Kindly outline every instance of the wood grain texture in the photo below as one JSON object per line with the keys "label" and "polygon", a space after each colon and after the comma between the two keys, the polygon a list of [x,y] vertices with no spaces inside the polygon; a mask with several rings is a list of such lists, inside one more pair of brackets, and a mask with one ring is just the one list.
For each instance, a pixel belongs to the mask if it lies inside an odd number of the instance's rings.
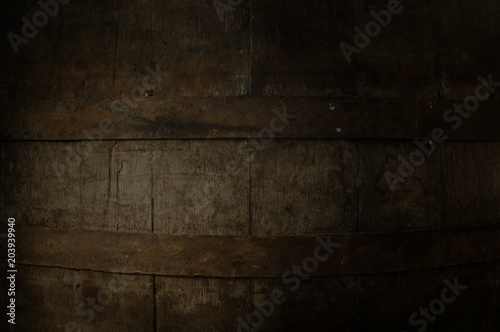
{"label": "wood grain texture", "polygon": [[[439,228],[443,198],[441,185],[442,169],[439,156],[439,150],[429,157],[424,164],[416,168],[412,175],[404,179],[404,183],[397,183],[394,192],[392,192],[384,176],[385,172],[391,172],[399,176],[399,168],[401,163],[397,156],[404,156],[407,160],[409,154],[419,148],[413,142],[401,141],[367,141],[360,142],[360,229],[367,232],[422,228]],[[437,146],[436,150],[444,147]]]}
{"label": "wood grain texture", "polygon": [[[7,38],[1,40],[4,51],[0,56],[3,64],[0,86],[2,122],[0,130],[2,139],[51,140],[79,140],[88,138],[82,131],[96,129],[102,119],[108,118],[117,127],[104,135],[108,139],[183,138],[230,138],[257,137],[259,130],[269,125],[263,114],[270,112],[280,98],[288,98],[287,107],[301,116],[301,128],[283,132],[283,137],[350,138],[409,138],[426,137],[435,126],[443,126],[442,112],[475,91],[478,75],[499,77],[496,45],[498,6],[492,1],[473,4],[460,1],[449,8],[447,3],[413,2],[403,4],[404,10],[393,18],[349,66],[338,44],[343,41],[353,43],[354,27],[362,27],[373,18],[369,12],[387,8],[387,0],[361,1],[351,4],[336,0],[322,0],[314,3],[278,1],[272,4],[265,1],[245,1],[226,14],[221,24],[211,1],[152,2],[148,0],[118,1],[109,3],[85,2],[62,5],[59,12],[16,56]],[[498,92],[489,97],[493,103],[482,102],[481,111],[475,113],[460,130],[449,133],[453,139],[499,139]],[[29,17],[39,9],[27,0],[7,7],[0,27],[5,36],[10,31],[20,33],[23,14]],[[123,118],[109,107],[109,103],[116,100],[138,104]],[[143,98],[143,90],[154,87],[154,97]],[[158,70],[157,80],[145,78]]]}
{"label": "wood grain texture", "polygon": [[[451,140],[499,140],[500,117],[498,111],[498,102],[481,102],[478,109],[455,130],[450,126],[455,123],[446,123],[443,119],[444,112],[453,107],[454,102],[431,99],[336,98],[302,97],[236,97],[214,98],[178,97],[164,98],[154,96],[150,98],[140,98],[133,106],[124,99],[107,99],[99,101],[71,100],[29,103],[5,102],[1,115],[0,131],[2,139],[29,140],[85,140],[116,139],[146,139],[177,138],[181,139],[242,138],[258,138],[262,128],[270,128],[270,121],[277,116],[272,110],[282,113],[285,108],[288,114],[297,115],[281,132],[275,134],[275,138],[369,138],[404,139],[429,138],[434,128],[443,128]],[[474,83],[471,87],[472,94],[478,83]],[[278,119],[276,127],[282,126]]]}
{"label": "wood grain texture", "polygon": [[[497,23],[500,12],[500,8],[495,1],[489,0],[476,3],[465,1],[429,1],[429,15],[432,19],[434,31],[433,37],[436,55],[436,69],[440,86],[439,94],[445,99],[463,98],[471,93],[469,86],[475,84],[477,75],[487,75],[492,73],[494,77],[500,78],[500,65],[498,58],[497,40],[500,33],[500,29]],[[491,98],[498,101],[500,96],[495,93]]]}
{"label": "wood grain texture", "polygon": [[2,181],[11,188],[10,192],[2,195],[2,216],[15,215],[23,224],[53,227],[67,227],[71,228],[140,231],[151,231],[151,162],[150,153],[142,143],[105,142],[101,141],[88,146],[61,142],[40,142],[33,144],[17,143],[2,145]]}
{"label": "wood grain texture", "polygon": [[238,149],[239,143],[232,141],[214,141],[209,144],[202,141],[162,141],[153,143],[153,153],[152,176],[153,183],[152,202],[154,209],[154,232],[166,234],[248,235],[248,215],[249,196],[248,191],[249,165],[245,154]]}
{"label": "wood grain texture", "polygon": [[377,141],[365,141],[360,144],[360,179],[361,183],[360,194],[360,230],[365,231],[381,231],[422,228],[443,228],[462,227],[485,223],[498,223],[500,216],[497,208],[499,200],[498,196],[500,163],[498,150],[500,146],[498,142],[461,142],[447,141],[438,146],[422,165],[416,167],[413,173],[404,179],[404,183],[397,183],[395,192],[391,191],[383,173],[389,171],[399,176],[400,161],[397,156],[401,156],[408,160],[412,152],[419,149],[415,143],[409,142]]}
{"label": "wood grain texture", "polygon": [[500,220],[500,211],[496,210],[500,202],[500,154],[497,150],[500,146],[499,142],[479,144],[468,142],[451,142],[443,147],[441,156],[443,165],[443,177],[442,188],[446,196],[443,203],[442,227],[451,227],[464,225],[478,224],[485,220]]}
{"label": "wood grain texture", "polygon": [[346,60],[339,45],[342,41],[354,46],[355,27],[363,30],[367,22],[374,20],[369,11],[387,9],[387,0],[349,2],[334,0],[324,0],[312,2],[268,1],[253,1],[253,19],[252,90],[254,95],[279,96],[283,95],[300,96],[354,96],[367,97],[378,96],[403,98],[436,97],[438,88],[435,78],[435,61],[433,45],[432,25],[426,1],[415,3],[393,18],[390,24],[362,50],[361,54],[353,56],[350,65]]}
{"label": "wood grain texture", "polygon": [[357,144],[353,141],[280,141],[266,146],[262,151],[257,152],[251,166],[252,170],[251,174],[252,214],[251,226],[253,235],[278,235],[319,234],[356,231],[358,221],[357,214],[358,204],[357,175],[358,171]]}
{"label": "wood grain texture", "polygon": [[[256,236],[248,237],[191,236],[82,231],[76,230],[18,226],[19,242],[19,260],[21,264],[62,267],[121,273],[155,274],[169,276],[244,277],[281,277],[284,272],[313,254],[318,245],[317,236],[265,237]],[[490,261],[498,258],[500,248],[499,229],[490,227],[486,229],[394,232],[384,233],[347,233],[331,235],[331,241],[341,245],[329,258],[328,262],[320,263],[315,276],[328,276],[402,271]]]}
{"label": "wood grain texture", "polygon": [[500,163],[499,142],[445,142],[437,147],[434,153],[392,192],[383,176],[386,171],[398,173],[400,155],[408,159],[408,155],[418,147],[413,142],[354,140],[290,140],[272,141],[256,154],[250,165],[246,142],[238,140],[148,141],[44,142],[5,142],[1,144],[1,181],[11,190],[0,193],[1,217],[16,216],[22,225],[96,230],[201,235],[285,235],[367,231],[381,231],[435,228],[447,228],[485,223],[497,223],[500,219],[498,192]]}
{"label": "wood grain texture", "polygon": [[21,224],[65,228],[137,232],[152,232],[173,234],[248,235],[248,179],[249,173],[247,155],[238,149],[240,142],[230,141],[214,141],[210,143],[198,141],[95,141],[87,144],[72,142],[21,142],[1,144],[1,180],[10,191],[1,193],[1,217],[16,216]]}
{"label": "wood grain texture", "polygon": [[[5,65],[0,94],[10,100],[25,101],[117,98],[132,91],[145,78],[145,67],[158,65],[169,74],[169,81],[164,80],[158,87],[158,96],[300,96],[430,98],[463,99],[468,93],[468,87],[479,74],[498,73],[496,38],[499,32],[496,23],[500,7],[493,1],[485,1],[477,4],[459,0],[450,6],[446,1],[430,2],[401,2],[402,12],[393,16],[390,23],[348,64],[339,46],[342,41],[354,45],[355,27],[364,30],[366,24],[374,19],[369,12],[387,9],[387,0],[347,2],[338,0],[321,0],[314,3],[282,1],[244,1],[225,15],[221,23],[211,1],[186,0],[175,2],[156,2],[149,0],[117,1],[108,2],[76,2],[61,6],[59,13],[26,45],[21,45],[19,54],[15,54],[7,38],[2,39],[3,52],[0,58]],[[24,14],[30,18],[39,7],[28,0],[7,5],[0,24],[2,36],[11,31],[20,34]]]}
{"label": "wood grain texture", "polygon": [[[168,73],[168,80],[155,81],[155,96],[236,96],[249,94],[250,86],[250,24],[249,3],[245,2],[227,16],[225,24],[221,24],[211,1],[184,0],[172,2],[141,0],[126,1],[119,0],[108,2],[83,1],[69,3],[61,7],[57,15],[26,45],[22,44],[19,53],[15,54],[7,38],[2,38],[2,62],[5,63],[1,95],[13,100],[24,101],[59,100],[100,100],[125,96],[130,97],[134,88],[143,86],[144,79],[148,74],[147,67],[155,68],[157,64],[162,72]],[[21,19],[25,14],[31,21],[32,16],[39,8],[36,3],[26,1],[7,7],[2,17],[1,32],[4,37],[11,31],[21,35],[22,24]]]}
{"label": "wood grain texture", "polygon": [[[71,320],[84,331],[235,331],[238,316],[245,317],[276,288],[283,290],[288,299],[257,331],[380,331],[409,330],[408,316],[439,296],[443,279],[457,278],[469,287],[426,331],[497,331],[500,325],[499,198],[500,178],[500,94],[494,92],[456,131],[442,118],[445,111],[475,92],[478,74],[500,81],[498,47],[500,7],[496,1],[401,1],[404,8],[348,65],[338,43],[353,43],[354,27],[362,28],[373,18],[370,12],[387,8],[387,0],[243,1],[219,21],[212,0],[149,1],[145,0],[71,1],[15,55],[6,36],[11,31],[21,34],[22,16],[30,18],[39,10],[38,0],[7,1],[0,15],[0,63],[0,183],[0,219],[12,216],[18,218],[19,260],[19,331],[59,331]],[[385,170],[397,172],[399,154],[406,156],[417,147],[410,141],[428,137],[434,128],[443,128],[451,140],[442,146],[392,194],[382,177]],[[329,232],[341,246],[296,292],[286,288],[281,274],[314,253],[317,235]],[[250,163],[241,147],[242,139],[259,137],[283,108],[297,116]],[[77,311],[79,303],[95,297],[117,277],[135,278],[87,323]],[[154,89],[154,96],[144,97],[144,89]],[[2,290],[6,287],[2,264]],[[127,106],[112,107],[113,101]]]}
{"label": "wood grain texture", "polygon": [[[251,166],[251,229],[253,235],[289,236],[293,235],[331,233],[356,231],[357,225],[358,192],[357,188],[358,158],[356,141],[283,140],[274,142],[265,146],[263,150],[255,153]],[[273,315],[265,318],[258,331],[354,331],[355,321],[356,275],[336,277],[310,277],[301,281],[297,289],[277,278],[260,278],[252,279],[252,306],[249,314],[257,309],[258,304],[270,299],[275,289],[283,292],[285,300],[281,305],[275,305]],[[303,259],[313,254],[304,252],[301,257],[296,257],[294,265],[300,265]],[[292,268],[283,266],[283,272]],[[292,248],[286,244],[286,251]]]}
{"label": "wood grain texture", "polygon": [[156,331],[176,331],[180,332],[197,331],[236,331],[238,323],[237,316],[247,317],[249,305],[249,279],[241,279],[183,278],[163,277],[156,277],[157,324]]}
{"label": "wood grain texture", "polygon": [[16,330],[26,331],[35,329],[47,331],[108,331],[118,329],[126,331],[134,330],[139,331],[153,331],[153,300],[152,277],[148,276],[140,276],[120,275],[87,271],[79,271],[55,268],[35,267],[24,266],[19,268],[17,278],[18,293],[16,297],[19,302],[16,321]]}

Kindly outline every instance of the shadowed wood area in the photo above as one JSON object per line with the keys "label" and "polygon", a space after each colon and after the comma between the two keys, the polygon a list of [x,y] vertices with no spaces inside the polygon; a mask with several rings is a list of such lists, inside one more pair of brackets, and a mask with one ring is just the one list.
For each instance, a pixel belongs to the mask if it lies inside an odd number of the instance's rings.
{"label": "shadowed wood area", "polygon": [[2,139],[29,140],[85,140],[116,139],[163,139],[256,138],[268,137],[267,133],[260,133],[264,128],[273,130],[275,138],[344,138],[401,139],[430,138],[434,128],[442,128],[451,140],[500,140],[500,102],[482,102],[476,111],[460,121],[460,127],[452,128],[457,122],[443,119],[445,112],[461,101],[388,99],[376,98],[262,97],[239,97],[205,98],[185,97],[153,98],[138,102],[134,108],[128,107],[126,102],[115,101],[83,102],[72,101],[28,103],[20,107],[10,102],[2,114],[5,119],[0,125]]}
{"label": "shadowed wood area", "polygon": [[251,277],[278,277],[308,257],[328,257],[327,261],[315,258],[319,266],[314,276],[335,276],[364,273],[398,272],[419,269],[425,269],[491,261],[500,258],[500,227],[462,231],[454,230],[430,230],[378,233],[348,233],[331,235],[282,237],[262,236],[243,237],[225,236],[177,236],[173,235],[82,231],[34,227],[18,227],[19,247],[19,260],[21,264],[109,272],[174,276],[230,277],[234,278]]}

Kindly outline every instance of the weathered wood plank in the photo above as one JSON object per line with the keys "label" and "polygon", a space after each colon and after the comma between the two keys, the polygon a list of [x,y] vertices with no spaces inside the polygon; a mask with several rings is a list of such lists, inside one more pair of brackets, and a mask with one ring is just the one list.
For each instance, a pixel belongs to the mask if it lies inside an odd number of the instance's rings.
{"label": "weathered wood plank", "polygon": [[[360,181],[361,185],[360,192],[360,230],[365,232],[390,231],[409,229],[415,229],[438,228],[441,219],[442,201],[443,197],[441,188],[442,168],[439,155],[443,146],[437,146],[433,155],[426,157],[426,161],[412,172],[406,166],[402,167],[398,156],[403,156],[407,161],[410,153],[418,149],[417,145],[412,142],[402,141],[397,142],[391,141],[381,141],[365,140],[360,143],[359,157],[360,161]],[[403,183],[396,180],[393,192],[385,176],[386,172],[391,172],[397,177],[407,173],[408,177],[402,177]]]}
{"label": "weathered wood plank", "polygon": [[5,218],[15,215],[22,225],[97,230],[151,232],[174,234],[248,235],[248,183],[249,169],[246,152],[237,149],[242,142],[217,140],[209,142],[201,141],[94,141],[81,144],[77,142],[0,142],[0,181],[10,191],[3,191],[0,195],[0,217]]}
{"label": "weathered wood plank", "polygon": [[[124,273],[154,274],[172,276],[245,277],[281,277],[284,272],[313,254],[319,243],[316,236],[271,237],[193,236],[84,231],[76,230],[18,226],[19,258],[20,264],[62,267]],[[348,233],[331,235],[331,242],[340,244],[329,257],[327,262],[320,261],[315,276],[329,276],[400,271],[457,265],[466,263],[490,261],[499,258],[500,244],[500,227],[483,229],[451,230],[433,230],[378,233]]]}
{"label": "weathered wood plank", "polygon": [[4,103],[1,115],[0,131],[2,139],[33,140],[87,140],[110,139],[207,138],[258,138],[261,130],[266,128],[281,128],[282,121],[278,119],[272,127],[270,121],[278,115],[273,110],[283,114],[285,107],[287,114],[297,115],[282,131],[274,134],[276,138],[370,138],[409,139],[430,137],[434,128],[443,128],[450,139],[463,140],[500,140],[500,118],[498,110],[499,104],[495,102],[481,102],[479,108],[467,118],[457,130],[453,130],[450,123],[443,121],[443,113],[454,105],[452,101],[366,98],[345,98],[291,97],[281,98],[247,97],[207,98],[182,97],[162,98],[153,97],[139,99],[134,107],[124,104],[125,108],[112,108],[112,100],[94,101],[72,101],[25,103],[10,102]]}
{"label": "weathered wood plank", "polygon": [[449,142],[442,146],[441,153],[443,175],[442,180],[442,189],[445,194],[442,207],[443,211],[440,224],[442,228],[477,224],[489,220],[500,220],[500,142],[477,143],[471,142]]}
{"label": "weathered wood plank", "polygon": [[19,266],[17,275],[18,301],[15,330],[28,331],[38,330],[47,331],[80,331],[84,332],[117,330],[154,331],[153,324],[153,285],[151,276],[113,274],[88,271],[82,271],[54,268]]}
{"label": "weathered wood plank", "polygon": [[152,144],[153,152],[152,172],[153,190],[152,195],[154,211],[154,232],[166,234],[215,235],[248,235],[249,203],[248,193],[249,173],[249,162],[245,159],[247,155],[238,149],[240,143],[233,141],[213,141],[209,143],[201,141],[168,141],[157,141]]}
{"label": "weathered wood plank", "polygon": [[[485,223],[498,223],[500,216],[498,205],[500,199],[498,189],[500,182],[500,142],[464,142],[448,141],[432,146],[426,145],[426,150],[433,153],[425,157],[425,162],[420,164],[420,158],[414,154],[422,149],[413,142],[374,141],[361,141],[360,146],[360,205],[361,214],[359,230],[367,232],[412,229],[465,227]],[[386,171],[403,178],[403,184],[396,180],[395,191],[392,191],[386,179]],[[412,166],[409,159],[412,154],[417,164]],[[407,160],[405,165],[399,160],[398,155]]]}
{"label": "weathered wood plank", "polygon": [[350,2],[335,0],[324,0],[311,2],[291,1],[268,1],[258,0],[252,2],[253,15],[252,24],[253,51],[252,56],[252,95],[281,96],[378,96],[404,98],[430,98],[437,97],[438,86],[435,77],[435,60],[433,40],[433,28],[426,2],[400,3],[404,9],[399,15],[393,15],[390,23],[357,54],[352,55],[352,61],[349,65],[339,45],[344,41],[354,47],[355,27],[365,31],[365,25],[370,21],[374,21],[371,10],[378,12],[387,8],[387,0]]}
{"label": "weathered wood plank", "polygon": [[236,331],[239,316],[246,317],[249,306],[250,297],[249,292],[249,279],[223,279],[199,278],[156,277],[157,326],[155,331],[174,331],[178,332],[201,331]]}
{"label": "weathered wood plank", "polygon": [[[463,98],[472,93],[470,86],[475,85],[477,75],[485,76],[492,73],[497,82],[500,77],[500,63],[498,59],[498,36],[500,32],[500,28],[497,22],[500,15],[500,7],[497,1],[491,0],[479,1],[481,2],[459,1],[436,1],[428,2],[430,16],[432,20],[434,29],[433,35],[436,57],[436,70],[440,84],[439,93],[445,99]],[[500,100],[500,95],[496,94],[490,98],[496,101]]]}
{"label": "weathered wood plank", "polygon": [[[348,232],[357,231],[357,193],[357,141],[311,141],[287,140],[273,142],[257,153],[251,163],[251,193],[252,197],[251,234],[255,236],[264,235],[283,236]],[[274,305],[272,315],[264,317],[262,324],[254,317],[253,322],[257,331],[354,331],[356,280],[356,276],[344,276],[340,277],[311,277],[296,283],[288,279],[286,284],[280,279],[256,278],[252,280],[252,307],[248,314],[259,311],[259,304],[269,311],[269,302],[275,295],[276,290],[283,292],[284,303]],[[301,257],[297,255],[295,264],[300,265],[305,256],[312,255],[304,252]],[[248,322],[248,315],[243,317]]]}
{"label": "weathered wood plank", "polygon": [[120,142],[96,141],[89,144],[77,144],[69,142],[16,142],[2,143],[0,147],[2,152],[0,178],[9,191],[1,194],[2,217],[15,215],[21,224],[51,227],[63,227],[81,229],[139,231],[146,232],[151,231],[152,208],[151,203],[151,154],[148,142]]}
{"label": "weathered wood plank", "polygon": [[[289,2],[245,1],[225,14],[224,23],[220,22],[212,1],[157,2],[142,0],[112,2],[72,3],[62,6],[56,16],[26,45],[21,45],[19,54],[15,54],[7,38],[2,39],[3,52],[0,58],[6,66],[0,94],[11,100],[26,101],[120,97],[123,92],[127,94],[143,80],[145,67],[154,63],[170,73],[168,81],[162,82],[157,96],[219,96],[264,95],[388,97],[405,98],[462,98],[477,75],[491,72],[498,73],[496,40],[498,7],[492,0],[476,4],[459,1],[450,6],[446,3],[411,2],[401,3],[402,12],[393,16],[390,21],[348,65],[339,44],[344,41],[354,46],[355,27],[365,31],[365,24],[375,19],[370,12],[387,9],[387,0],[351,3],[335,0],[324,0],[313,3]],[[0,25],[4,36],[11,31],[21,34],[21,17],[26,14],[30,18],[39,8],[31,2],[25,1],[7,6]]]}
{"label": "weathered wood plank", "polygon": [[358,218],[358,199],[357,176],[358,170],[357,143],[352,141],[293,141],[278,141],[263,147],[262,151],[256,152],[251,168],[252,219],[251,221],[252,235],[283,235],[320,234],[357,231]]}
{"label": "weathered wood plank", "polygon": [[[17,143],[2,144],[2,167],[0,172],[2,183],[10,191],[2,193],[2,217],[15,216],[27,224],[50,227],[80,227],[83,217],[88,210],[84,212],[81,202],[81,198],[90,194],[81,192],[85,189],[80,181],[81,167],[68,167],[64,177],[65,181],[60,182],[52,163],[58,161],[64,161],[68,155],[65,149],[66,143],[47,143],[27,144]],[[95,179],[101,178],[99,170],[99,161],[90,155],[88,161],[94,162],[93,169],[90,175],[95,180],[85,179],[96,185]],[[92,190],[95,196],[99,196],[100,186],[95,186]],[[76,160],[70,157],[69,163],[76,166]]]}
{"label": "weathered wood plank", "polygon": [[[155,82],[155,96],[236,96],[250,94],[250,7],[248,2],[241,3],[237,10],[226,16],[224,24],[220,22],[212,2],[193,0],[158,2],[147,0],[118,1],[109,2],[73,2],[60,6],[58,13],[26,44],[21,44],[16,55],[7,37],[2,39],[2,52],[0,58],[4,64],[0,94],[9,100],[26,101],[73,99],[93,99],[120,98],[122,94],[129,96],[134,88],[143,86],[143,80],[148,74],[147,67],[159,66],[160,70],[168,73],[168,78]],[[2,15],[2,36],[11,31],[22,36],[22,17],[26,15],[31,22],[33,14],[41,9],[36,2],[25,1],[11,6]]]}
{"label": "weathered wood plank", "polygon": [[[411,142],[359,141],[360,176],[358,185],[356,142],[350,141],[305,141],[291,140],[273,141],[255,155],[251,170],[252,182],[249,181],[248,151],[243,141],[158,141],[122,142],[94,141],[88,146],[79,142],[1,142],[0,147],[2,152],[0,178],[5,187],[11,189],[0,194],[1,217],[16,215],[22,225],[98,230],[116,230],[150,232],[153,226],[155,232],[171,234],[248,235],[251,215],[254,235],[287,235],[357,231],[357,192],[360,198],[359,229],[367,232],[411,229],[441,228],[482,223],[494,223],[500,220],[497,188],[500,176],[500,144],[496,142],[448,142],[438,145],[434,153],[392,192],[383,174],[387,171],[397,174],[400,164],[397,155],[407,156],[419,147]],[[251,214],[249,210],[249,186],[251,186]],[[312,206],[314,211],[305,213]]]}
{"label": "weathered wood plank", "polygon": [[[251,234],[281,236],[346,232],[357,231],[357,193],[357,141],[312,141],[288,140],[273,142],[265,146],[263,150],[256,152],[251,163]],[[296,283],[288,279],[286,283],[278,278],[252,278],[252,306],[247,315],[243,317],[243,321],[248,322],[248,314],[254,314],[259,312],[258,306],[270,311],[269,304],[277,290],[283,292],[283,303],[275,303],[270,316],[264,315],[262,323],[253,316],[254,331],[354,331],[356,282],[356,276],[342,276],[340,277],[311,277]],[[304,257],[297,257],[295,264],[299,265]]]}
{"label": "weathered wood plank", "polygon": [[[108,219],[108,228],[116,227],[117,232],[121,227],[128,231],[146,231],[152,229],[153,209],[151,201],[152,185],[152,155],[150,142],[133,142],[118,142],[110,147],[108,161],[110,158],[109,175],[106,181],[102,181],[109,185],[108,190],[109,190],[107,199],[109,215],[116,216],[116,220]],[[87,167],[91,168],[93,164],[89,163]]]}

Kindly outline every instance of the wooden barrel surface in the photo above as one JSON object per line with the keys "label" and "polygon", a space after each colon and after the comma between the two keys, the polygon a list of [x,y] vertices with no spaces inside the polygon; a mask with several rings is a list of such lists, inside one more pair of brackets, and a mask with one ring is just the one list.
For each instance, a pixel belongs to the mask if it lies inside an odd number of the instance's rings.
{"label": "wooden barrel surface", "polygon": [[[497,331],[500,326],[500,81],[498,46],[500,7],[494,2],[447,1],[407,2],[381,1],[164,1],[134,0],[66,2],[52,1],[7,3],[2,22],[1,114],[0,229],[2,308],[9,304],[8,228],[16,230],[16,325],[2,318],[1,331],[249,331]],[[392,5],[391,21],[347,62],[340,43],[355,44],[356,27],[362,29]],[[9,32],[23,36],[23,16],[32,22],[39,10],[46,10],[48,22],[14,52]]]}

